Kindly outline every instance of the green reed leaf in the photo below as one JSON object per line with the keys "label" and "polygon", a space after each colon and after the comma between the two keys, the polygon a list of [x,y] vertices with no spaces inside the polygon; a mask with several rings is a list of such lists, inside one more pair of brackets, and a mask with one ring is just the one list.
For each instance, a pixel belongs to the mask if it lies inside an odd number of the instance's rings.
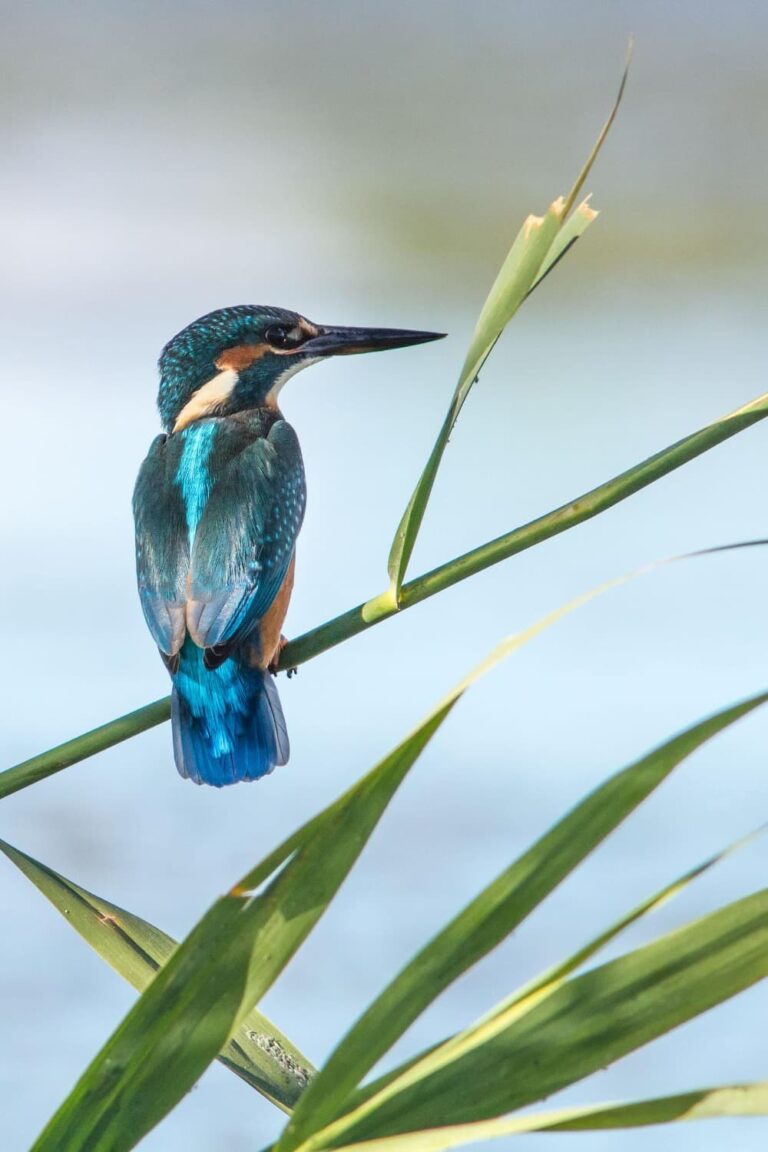
{"label": "green reed leaf", "polygon": [[629,1129],[670,1123],[730,1117],[768,1116],[768,1081],[763,1081],[693,1090],[689,1092],[637,1101],[565,1108],[502,1119],[426,1129],[344,1146],[345,1152],[438,1152],[491,1139],[540,1132],[569,1132]]}
{"label": "green reed leaf", "polygon": [[287,840],[214,904],[167,960],[45,1128],[34,1147],[37,1152],[77,1152],[86,1146],[94,1152],[112,1152],[132,1148],[184,1095],[240,1027],[259,998],[267,991],[325,910],[357,858],[399,784],[463,692],[463,683],[397,748],[343,796]]}
{"label": "green reed leaf", "polygon": [[304,1143],[304,1149],[340,1147],[366,1140],[422,1129],[477,1122],[525,1107],[585,1077],[731,997],[768,975],[768,890],[763,890],[725,907],[624,956],[551,988],[541,988],[497,1015],[491,1015],[437,1049],[361,1107]]}
{"label": "green reed leaf", "polygon": [[406,572],[447,443],[468,395],[489,355],[502,333],[521,305],[598,215],[585,201],[570,215],[577,198],[602,147],[617,113],[625,89],[631,54],[631,44],[617,97],[610,114],[587,160],[567,197],[556,199],[543,216],[529,215],[517,235],[483,306],[447,413],[430,456],[398,526],[390,551],[388,562],[390,585],[388,598],[395,609],[399,604]]}
{"label": "green reed leaf", "polygon": [[[47,898],[66,920],[103,959],[141,993],[148,986],[158,970],[169,960],[178,944],[174,939],[148,922],[84,889],[50,868],[1,840],[0,849]],[[219,1060],[282,1110],[290,1111],[316,1070],[295,1045],[269,1020],[252,1008],[220,1053]]]}
{"label": "green reed leaf", "polygon": [[[478,895],[448,926],[427,944],[375,1000],[338,1045],[300,1101],[279,1142],[279,1152],[289,1152],[350,1107],[347,1102],[353,1089],[417,1018],[449,985],[506,938],[553,890],[689,756],[710,739],[768,700],[767,692],[706,718],[601,784]],[[682,888],[736,847],[732,845],[657,893],[571,957],[495,1010],[494,1015],[506,1011],[521,999],[560,982],[630,924]],[[432,1057],[439,1061],[446,1044],[419,1061],[409,1061],[403,1076],[425,1075]],[[368,1110],[378,1087],[374,1083],[353,1106]],[[390,1073],[378,1088],[386,1096],[395,1090]]]}

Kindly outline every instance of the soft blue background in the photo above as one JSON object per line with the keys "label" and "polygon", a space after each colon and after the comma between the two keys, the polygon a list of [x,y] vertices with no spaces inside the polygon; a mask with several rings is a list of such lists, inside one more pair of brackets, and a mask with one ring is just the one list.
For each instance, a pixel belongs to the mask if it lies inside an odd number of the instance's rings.
{"label": "soft blue background", "polygon": [[[3,760],[9,764],[167,692],[166,676],[143,626],[134,588],[130,494],[137,467],[156,428],[154,360],[166,339],[195,316],[226,303],[278,302],[322,321],[448,329],[451,339],[419,350],[316,367],[289,384],[283,407],[302,437],[311,494],[288,630],[295,635],[381,589],[389,540],[439,424],[481,300],[521,219],[569,187],[613,98],[629,32],[638,38],[632,76],[618,124],[589,182],[603,215],[574,254],[516,320],[473,395],[449,449],[412,569],[419,571],[553,507],[765,390],[767,11],[763,4],[635,3],[177,3],[6,5],[0,54],[2,427]],[[672,567],[604,597],[541,637],[474,688],[416,767],[340,897],[265,1002],[265,1009],[317,1061],[401,962],[585,790],[689,721],[766,686],[765,555],[756,550]],[[0,834],[97,892],[182,935],[211,901],[282,837],[375,762],[496,640],[604,579],[668,554],[765,534],[766,426],[759,425],[599,519],[472,580],[320,658],[281,688],[293,744],[292,763],[263,784],[216,793],[182,784],[172,766],[169,730],[164,726],[3,802]],[[755,715],[699,753],[510,940],[413,1027],[398,1056],[464,1023],[685,868],[766,819],[768,715]],[[131,993],[8,864],[0,869],[0,1144],[5,1152],[24,1150],[133,1001]],[[765,1035],[768,988],[754,990],[563,1096],[581,1102],[768,1076]],[[258,1149],[278,1132],[279,1113],[217,1066],[143,1146],[150,1150]],[[764,1149],[768,1120],[589,1137],[548,1137],[547,1150]],[[768,847],[761,843],[730,861],[620,942],[634,945],[765,883]]]}

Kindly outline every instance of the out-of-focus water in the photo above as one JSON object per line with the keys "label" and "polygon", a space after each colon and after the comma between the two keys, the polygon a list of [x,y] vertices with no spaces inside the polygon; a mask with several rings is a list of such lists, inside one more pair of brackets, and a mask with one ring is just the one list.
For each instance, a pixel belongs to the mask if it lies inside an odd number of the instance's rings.
{"label": "out-of-focus water", "polygon": [[[451,338],[422,349],[316,367],[289,384],[283,408],[302,438],[311,493],[288,629],[295,635],[383,588],[388,544],[444,411],[483,292],[521,218],[567,187],[611,99],[628,31],[639,39],[627,104],[590,184],[604,215],[499,345],[453,436],[412,566],[419,572],[574,496],[765,390],[765,98],[763,9],[604,5],[522,4],[323,5],[171,5],[29,6],[13,15],[4,53],[4,173],[0,185],[3,381],[3,760],[9,764],[167,692],[166,676],[144,628],[134,590],[130,494],[137,467],[156,428],[154,360],[164,340],[194,316],[219,305],[257,300],[294,307],[319,320],[445,328]],[[317,1063],[368,1000],[431,933],[592,785],[692,720],[766,686],[765,555],[757,550],[672,566],[604,596],[542,636],[473,688],[417,765],[338,899],[263,1006]],[[85,886],[181,935],[224,887],[385,753],[496,641],[581,591],[657,557],[765,534],[765,429],[761,424],[603,516],[474,579],[312,662],[280,686],[293,744],[292,762],[261,785],[216,792],[191,787],[176,776],[165,726],[3,801],[0,834]],[[666,881],[765,819],[768,716],[757,714],[703,749],[497,952],[453,988],[408,1034],[395,1059],[465,1023]],[[4,928],[0,950],[0,1146],[24,1150],[134,998],[9,865],[0,872]],[[618,1098],[766,1076],[762,1027],[768,992],[760,987],[563,1095],[563,1103]],[[142,1146],[157,1150],[258,1149],[278,1132],[280,1114],[218,1066]],[[758,841],[624,938],[610,955],[764,884],[768,849]],[[624,1134],[550,1137],[562,1149],[763,1149],[765,1124],[744,1121]]]}

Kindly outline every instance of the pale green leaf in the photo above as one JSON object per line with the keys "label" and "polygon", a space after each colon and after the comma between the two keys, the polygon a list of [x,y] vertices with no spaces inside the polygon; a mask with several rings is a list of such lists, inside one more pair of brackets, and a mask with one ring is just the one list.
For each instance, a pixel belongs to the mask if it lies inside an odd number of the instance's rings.
{"label": "pale green leaf", "polygon": [[480,313],[450,406],[433,449],[404,513],[394,537],[388,560],[390,583],[389,599],[396,608],[399,604],[402,585],[445,448],[469,392],[492,349],[507,325],[524,301],[595,218],[597,214],[584,201],[568,221],[572,208],[603,145],[617,113],[626,84],[631,54],[631,42],[619,91],[610,114],[588,158],[567,197],[554,200],[544,217],[530,215],[523,224],[499,272]]}
{"label": "pale green leaf", "polygon": [[669,1096],[629,1102],[565,1108],[509,1118],[420,1130],[343,1146],[345,1152],[438,1152],[491,1139],[541,1132],[596,1131],[627,1129],[678,1122],[730,1117],[768,1116],[768,1081],[699,1089]]}
{"label": "pale green leaf", "polygon": [[528,297],[535,290],[582,235],[590,224],[596,219],[598,212],[591,208],[587,199],[580,204],[577,208],[568,218],[557,233],[544,259],[536,278],[528,292]]}
{"label": "pale green leaf", "polygon": [[437,473],[449,438],[473,383],[504,328],[523,302],[540,276],[548,254],[563,223],[564,199],[553,201],[545,216],[528,216],[517,236],[499,272],[482,309],[447,413],[429,458],[396,531],[388,560],[391,594],[395,606],[399,599],[399,593]]}

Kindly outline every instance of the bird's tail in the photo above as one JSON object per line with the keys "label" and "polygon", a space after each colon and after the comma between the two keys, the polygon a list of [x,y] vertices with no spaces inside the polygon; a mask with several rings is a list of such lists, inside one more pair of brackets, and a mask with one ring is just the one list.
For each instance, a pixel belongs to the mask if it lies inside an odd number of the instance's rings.
{"label": "bird's tail", "polygon": [[275,766],[286,763],[289,755],[289,740],[274,678],[267,672],[239,662],[236,654],[214,669],[205,668],[202,651],[187,636],[173,677],[172,720],[175,763],[180,774],[196,783],[220,787],[240,781],[255,780],[271,772]]}

